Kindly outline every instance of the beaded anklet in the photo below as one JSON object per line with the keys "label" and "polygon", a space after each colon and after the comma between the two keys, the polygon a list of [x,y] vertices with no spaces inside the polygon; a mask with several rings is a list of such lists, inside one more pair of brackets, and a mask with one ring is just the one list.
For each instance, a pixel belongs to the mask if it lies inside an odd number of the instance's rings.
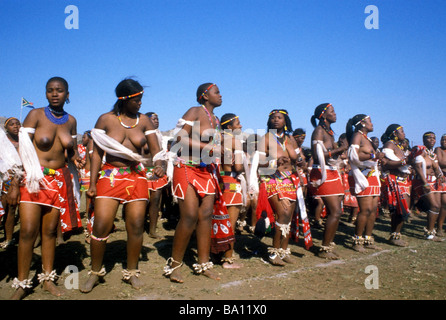
{"label": "beaded anklet", "polygon": [[39,283],[41,283],[45,281],[49,281],[54,282],[58,277],[58,276],[55,270],[52,270],[49,274],[47,271],[41,272],[43,273],[38,274],[38,279]]}
{"label": "beaded anklet", "polygon": [[[164,275],[168,276],[169,275],[173,273],[173,271],[174,271],[179,268],[182,267],[183,263],[184,262],[180,262],[176,261],[171,257],[167,259],[166,265],[163,270],[164,270]],[[174,262],[179,264],[179,265],[175,267],[172,267],[172,263]]]}
{"label": "beaded anklet", "polygon": [[100,238],[95,236],[92,234],[90,235],[91,239],[102,242],[104,242],[108,240],[109,236],[103,237],[105,238]]}
{"label": "beaded anklet", "polygon": [[194,271],[196,274],[200,274],[207,270],[209,270],[213,268],[213,263],[209,261],[210,262],[207,262],[199,264],[193,264]]}
{"label": "beaded anklet", "polygon": [[13,279],[12,287],[15,289],[23,288],[22,289],[24,290],[33,288],[32,287],[32,279],[25,279],[21,281],[19,281],[17,277]]}

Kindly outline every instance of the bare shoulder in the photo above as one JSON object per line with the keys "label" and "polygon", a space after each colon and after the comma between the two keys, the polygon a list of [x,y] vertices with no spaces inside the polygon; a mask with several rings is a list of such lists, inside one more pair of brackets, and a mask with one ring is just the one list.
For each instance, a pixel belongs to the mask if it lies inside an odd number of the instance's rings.
{"label": "bare shoulder", "polygon": [[362,140],[362,136],[359,132],[355,132],[352,137],[351,144],[357,145],[361,145],[360,144]]}
{"label": "bare shoulder", "polygon": [[110,111],[99,116],[99,117],[96,123],[95,128],[104,129],[105,127],[111,120],[116,118],[116,115],[112,112]]}
{"label": "bare shoulder", "polygon": [[324,131],[322,127],[318,126],[313,130],[313,131],[311,139],[312,141],[315,140],[323,140],[324,135]]}
{"label": "bare shoulder", "polygon": [[145,114],[140,113],[139,115],[140,119],[140,123],[143,131],[152,130],[156,129],[155,128],[154,124],[151,122],[149,117]]}
{"label": "bare shoulder", "polygon": [[202,108],[197,106],[196,107],[192,107],[187,110],[183,117],[183,119],[189,121],[193,121],[198,120],[199,116],[199,112],[200,112]]}
{"label": "bare shoulder", "polygon": [[392,149],[394,149],[394,144],[392,142],[388,141],[383,145],[383,148]]}
{"label": "bare shoulder", "polygon": [[41,117],[44,117],[44,108],[37,108],[30,110],[27,115],[22,124],[23,127],[27,127],[34,128],[36,127],[38,122]]}

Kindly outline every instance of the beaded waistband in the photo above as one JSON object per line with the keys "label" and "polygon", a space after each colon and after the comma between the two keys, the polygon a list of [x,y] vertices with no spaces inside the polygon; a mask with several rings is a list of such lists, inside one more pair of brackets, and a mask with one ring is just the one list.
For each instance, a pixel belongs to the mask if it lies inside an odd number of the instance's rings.
{"label": "beaded waistband", "polygon": [[140,174],[145,174],[145,168],[140,162],[138,165],[126,167],[114,167],[110,169],[101,170],[99,174],[101,178],[103,177],[120,176],[127,175],[133,172]]}

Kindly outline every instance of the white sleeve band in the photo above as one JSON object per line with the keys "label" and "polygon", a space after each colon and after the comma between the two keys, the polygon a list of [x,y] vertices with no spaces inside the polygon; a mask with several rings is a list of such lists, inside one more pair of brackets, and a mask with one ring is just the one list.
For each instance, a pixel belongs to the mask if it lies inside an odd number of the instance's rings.
{"label": "white sleeve band", "polygon": [[34,134],[35,132],[35,128],[29,128],[21,127],[19,131],[19,152],[26,174],[26,187],[30,193],[37,193],[40,189],[39,183],[44,177],[38,157],[36,151],[32,142],[29,136],[29,133]]}
{"label": "white sleeve band", "polygon": [[359,167],[361,164],[361,162],[358,155],[357,150],[360,147],[357,145],[351,145],[348,150],[348,158],[351,168],[353,177],[355,181],[355,193],[357,194],[361,192],[366,189],[369,185],[367,178],[363,175]]}
{"label": "white sleeve band", "polygon": [[316,147],[316,152],[319,164],[320,164],[321,168],[321,179],[313,182],[312,183],[313,186],[318,187],[324,183],[327,177],[326,167],[325,160],[324,152],[326,151],[326,147],[325,146],[321,140],[314,140],[312,143],[317,146]]}
{"label": "white sleeve band", "polygon": [[0,144],[2,147],[2,152],[0,152],[0,160],[2,163],[0,170],[0,178],[3,178],[3,180],[9,180],[9,170],[13,171],[15,175],[22,175],[22,162],[18,153],[15,147],[7,137],[5,132],[0,128]]}
{"label": "white sleeve band", "polygon": [[182,119],[179,119],[177,123],[175,128],[174,129],[173,134],[175,137],[178,133],[183,127],[183,126],[187,124],[188,125],[192,127],[194,125],[194,121],[191,121],[185,120],[181,118]]}
{"label": "white sleeve band", "polygon": [[422,168],[423,174],[425,178],[427,177],[426,170],[426,162],[423,156],[421,155],[419,155],[415,157],[415,163],[420,163],[422,164]]}

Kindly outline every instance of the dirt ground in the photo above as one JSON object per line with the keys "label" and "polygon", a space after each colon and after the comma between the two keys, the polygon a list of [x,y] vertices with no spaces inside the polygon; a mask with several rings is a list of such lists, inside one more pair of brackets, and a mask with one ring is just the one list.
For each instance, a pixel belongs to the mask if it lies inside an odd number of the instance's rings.
{"label": "dirt ground", "polygon": [[[85,295],[75,288],[77,278],[80,283],[86,279],[90,261],[90,250],[82,233],[75,235],[57,246],[55,268],[60,277],[57,282],[64,291],[64,295],[56,299],[37,285],[26,300],[214,300],[222,301],[233,300],[263,301],[274,300],[444,300],[446,296],[446,242],[434,243],[423,239],[423,229],[426,224],[425,214],[416,215],[403,227],[403,238],[409,241],[409,246],[404,248],[392,246],[387,243],[390,219],[381,216],[377,221],[374,233],[375,241],[383,250],[358,253],[351,249],[353,230],[353,225],[349,223],[347,214],[343,215],[335,240],[338,252],[343,260],[329,261],[317,257],[315,253],[321,242],[322,230],[312,229],[314,245],[313,250],[304,250],[302,238],[298,243],[291,243],[290,248],[296,263],[281,267],[273,266],[265,261],[266,248],[273,242],[269,236],[260,240],[247,231],[237,234],[235,250],[238,261],[244,265],[241,269],[224,269],[218,264],[213,268],[221,275],[221,280],[217,281],[193,274],[191,267],[196,258],[195,242],[191,241],[182,270],[185,280],[183,284],[171,283],[163,274],[163,268],[170,255],[174,229],[163,220],[159,221],[158,232],[165,238],[160,240],[150,238],[145,234],[140,263],[141,277],[146,285],[137,291],[121,280],[126,258],[126,234],[122,218],[119,213],[116,220],[117,229],[108,240],[104,263],[107,273],[104,282],[95,287],[91,293]],[[12,294],[11,282],[17,273],[17,246],[0,252],[0,299],[8,299]],[[35,251],[31,272],[32,276],[40,266],[40,246]],[[69,265],[77,267],[80,274],[66,273],[65,268]],[[18,239],[18,230],[15,235]]]}

